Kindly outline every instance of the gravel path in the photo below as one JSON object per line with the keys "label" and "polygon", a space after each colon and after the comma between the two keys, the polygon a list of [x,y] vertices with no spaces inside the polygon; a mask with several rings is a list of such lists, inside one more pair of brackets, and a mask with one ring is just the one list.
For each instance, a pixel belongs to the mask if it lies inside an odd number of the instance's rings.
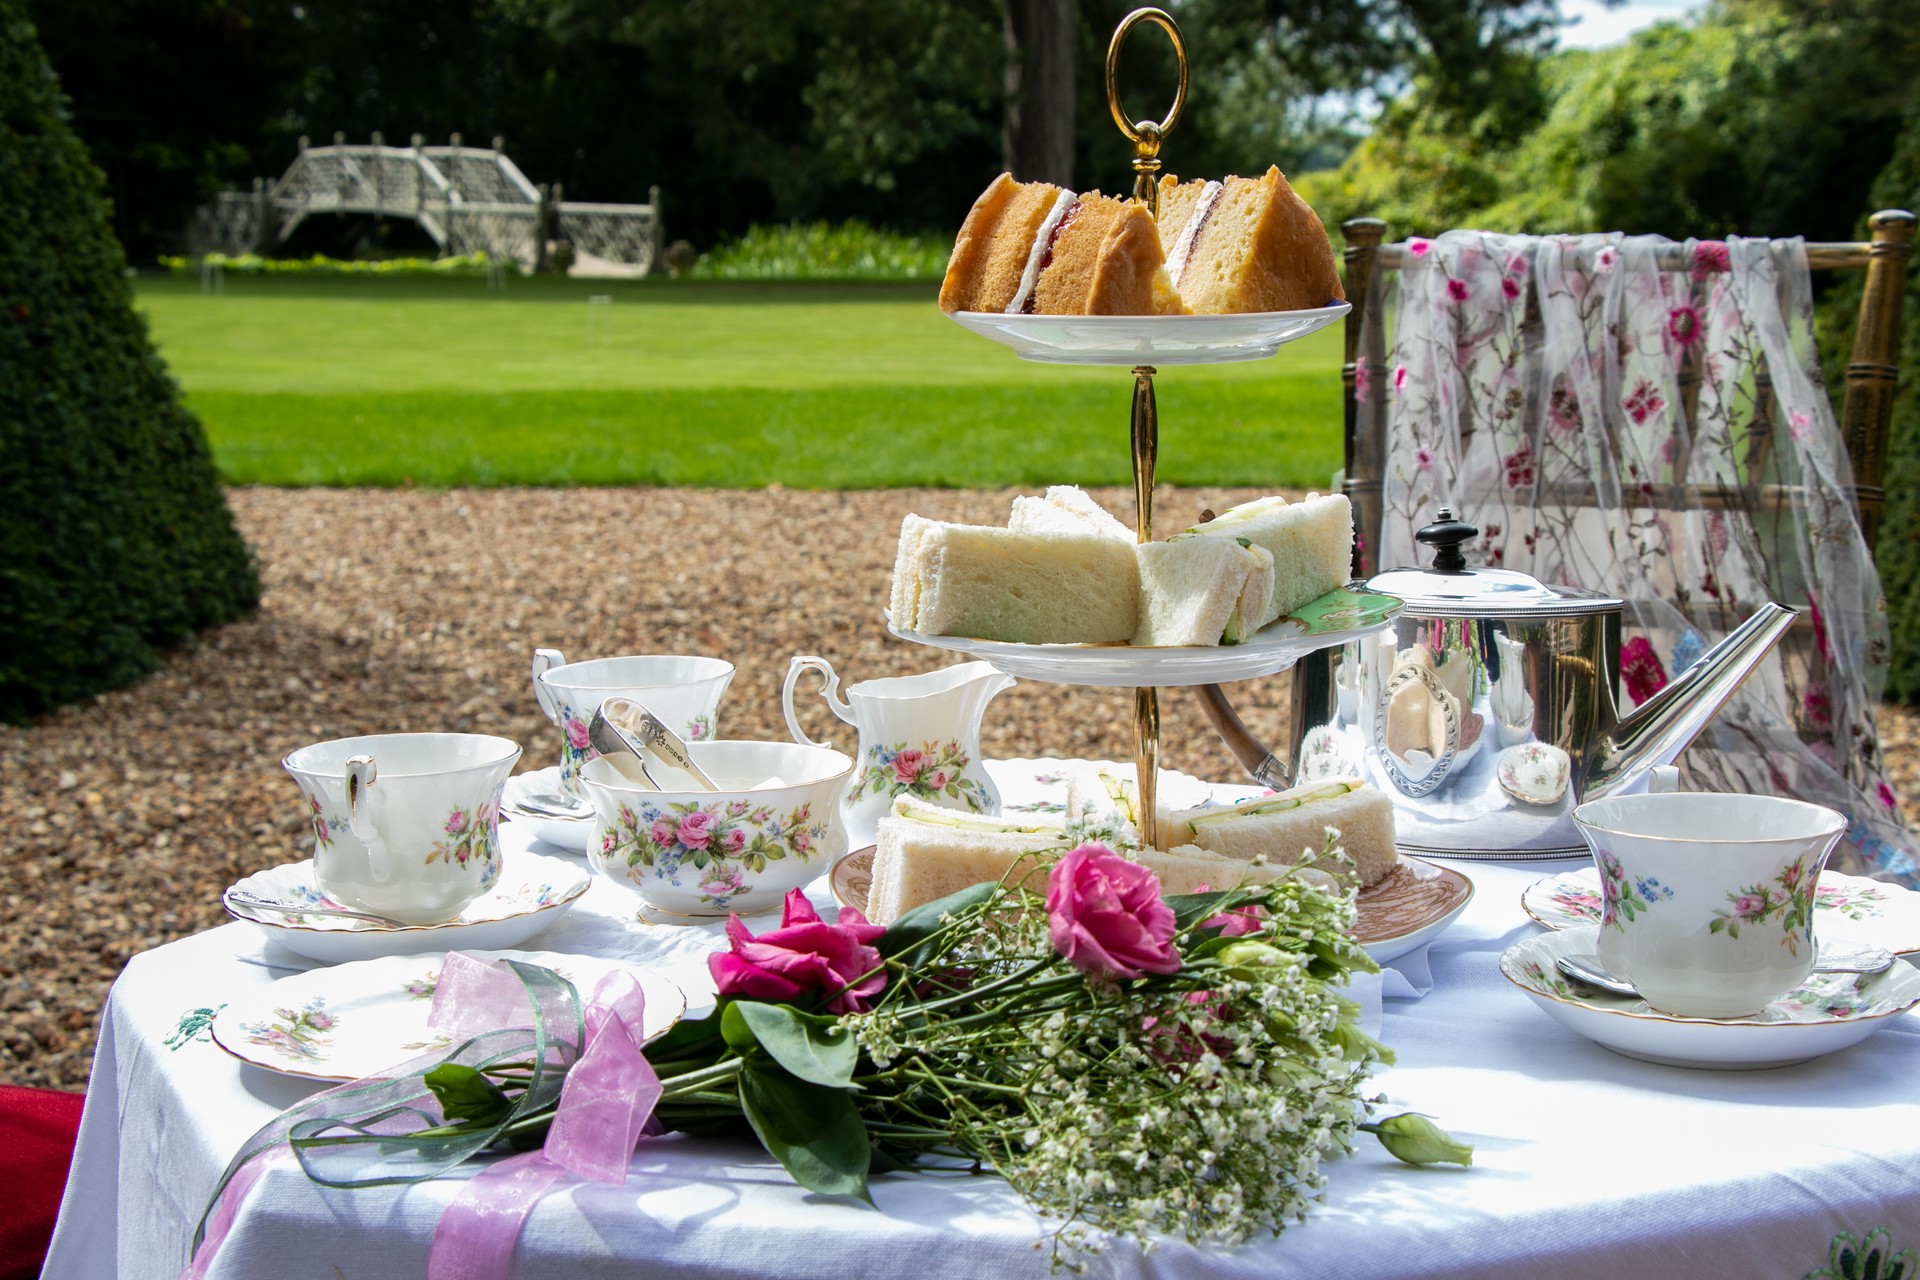
{"label": "gravel path", "polygon": [[[500,733],[525,745],[524,769],[555,762],[558,736],[536,710],[527,682],[531,649],[551,645],[576,658],[650,652],[722,655],[740,669],[721,710],[724,735],[786,739],[778,692],[792,653],[820,653],[848,680],[926,671],[947,658],[891,639],[881,621],[899,522],[905,512],[976,522],[1003,522],[1011,491],[731,492],[676,490],[334,491],[232,490],[229,501],[260,558],[267,593],[258,615],[209,634],[146,682],[22,729],[0,727],[0,896],[0,1082],[84,1088],[99,1011],[111,980],[132,954],[224,921],[217,894],[240,875],[311,855],[297,790],[277,761],[303,743],[368,732],[438,729]],[[1131,758],[1131,692],[1021,684],[992,703],[982,739],[987,754]],[[1186,693],[1163,697],[1163,764],[1208,778],[1243,777]],[[1914,797],[1920,720],[1894,711],[1882,723],[1897,786]],[[1251,491],[1161,489],[1156,500],[1161,524],[1188,523],[1204,505],[1222,509]],[[1282,732],[1283,680],[1248,685],[1237,701],[1250,726],[1272,740]],[[816,697],[803,700],[809,733],[852,741]],[[1131,511],[1130,494],[1097,493],[1115,512]]]}

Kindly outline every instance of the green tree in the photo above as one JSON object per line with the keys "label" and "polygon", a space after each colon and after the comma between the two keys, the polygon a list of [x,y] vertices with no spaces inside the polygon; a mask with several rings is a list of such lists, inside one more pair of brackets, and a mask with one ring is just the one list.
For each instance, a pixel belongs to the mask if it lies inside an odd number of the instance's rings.
{"label": "green tree", "polygon": [[182,403],[133,306],[124,257],[111,231],[98,173],[68,123],[59,86],[16,0],[0,0],[0,720],[16,720],[135,678],[156,665],[156,648],[253,607],[260,591],[250,557],[224,502],[200,425]]}

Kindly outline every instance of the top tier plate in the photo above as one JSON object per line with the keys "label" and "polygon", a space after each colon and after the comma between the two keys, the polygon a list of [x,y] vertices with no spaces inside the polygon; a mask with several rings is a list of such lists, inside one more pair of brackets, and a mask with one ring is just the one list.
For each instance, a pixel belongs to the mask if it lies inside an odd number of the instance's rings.
{"label": "top tier plate", "polygon": [[974,332],[1012,348],[1021,358],[1037,362],[1080,365],[1169,366],[1239,362],[1270,358],[1282,345],[1314,333],[1346,315],[1352,307],[1345,301],[1311,310],[1220,315],[1164,316],[1070,316],[961,312],[952,313],[952,319]]}
{"label": "top tier plate", "polygon": [[1052,683],[1113,687],[1174,687],[1231,682],[1281,673],[1312,652],[1356,640],[1382,630],[1402,607],[1400,598],[1363,591],[1357,584],[1337,589],[1269,625],[1244,644],[1227,646],[1143,647],[1119,645],[1027,644],[905,632],[889,627],[896,637],[984,660],[1008,675]]}

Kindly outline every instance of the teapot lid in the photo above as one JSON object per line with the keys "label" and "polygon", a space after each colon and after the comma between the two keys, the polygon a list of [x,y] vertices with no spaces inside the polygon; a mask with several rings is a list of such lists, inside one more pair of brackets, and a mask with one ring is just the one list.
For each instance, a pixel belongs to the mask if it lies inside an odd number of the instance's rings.
{"label": "teapot lid", "polygon": [[1469,567],[1460,550],[1461,544],[1480,535],[1477,527],[1456,519],[1451,509],[1442,506],[1435,522],[1418,530],[1415,540],[1436,548],[1431,568],[1399,568],[1382,572],[1368,581],[1368,590],[1400,597],[1414,614],[1445,617],[1532,616],[1576,616],[1620,611],[1625,602],[1597,591],[1548,584],[1520,571],[1488,567]]}

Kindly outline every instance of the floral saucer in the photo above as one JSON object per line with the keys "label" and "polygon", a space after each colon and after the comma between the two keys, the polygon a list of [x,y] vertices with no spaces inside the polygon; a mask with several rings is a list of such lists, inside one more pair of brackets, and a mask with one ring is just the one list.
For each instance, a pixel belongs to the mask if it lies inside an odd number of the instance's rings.
{"label": "floral saucer", "polygon": [[[430,954],[382,957],[289,976],[227,1003],[214,1017],[209,1028],[218,1046],[243,1062],[276,1074],[320,1081],[345,1081],[372,1075],[423,1054],[452,1047],[451,1037],[427,1025],[445,951]],[[674,1025],[686,1010],[686,996],[676,984],[660,974],[607,958],[535,952],[475,951],[456,947],[483,961],[506,957],[552,969],[575,984],[584,1002],[604,974],[620,970],[632,973],[643,989],[645,1036],[650,1041]]]}
{"label": "floral saucer", "polygon": [[[1457,870],[1401,854],[1400,865],[1382,881],[1358,892],[1354,936],[1376,963],[1385,963],[1420,947],[1446,929],[1466,907],[1474,894],[1472,882]],[[870,846],[845,855],[833,865],[828,879],[836,901],[866,911],[871,882],[874,847]]]}
{"label": "floral saucer", "polygon": [[[1814,928],[1817,935],[1851,943],[1877,946],[1898,954],[1920,954],[1920,893],[1893,884],[1826,871],[1818,879],[1814,907]],[[1599,923],[1600,915],[1600,889],[1597,869],[1590,865],[1537,880],[1522,893],[1522,907],[1532,919],[1552,930]]]}
{"label": "floral saucer", "polygon": [[557,923],[589,889],[592,879],[586,869],[569,860],[524,852],[509,859],[494,888],[467,906],[455,920],[432,925],[390,926],[363,920],[260,910],[234,900],[236,894],[291,906],[338,907],[315,887],[312,860],[281,865],[243,878],[223,895],[222,904],[231,916],[260,926],[275,942],[299,954],[331,964],[452,949],[513,947]]}
{"label": "floral saucer", "polygon": [[1597,951],[1597,926],[1581,926],[1532,936],[1510,947],[1500,958],[1501,972],[1547,1013],[1572,1030],[1617,1053],[1662,1065],[1727,1070],[1749,1070],[1791,1065],[1843,1049],[1863,1040],[1920,1002],[1920,970],[1901,962],[1879,975],[1817,974],[1754,1016],[1722,1019],[1686,1018],[1657,1011],[1639,999],[1592,992],[1567,981],[1555,968],[1559,956]]}
{"label": "floral saucer", "polygon": [[[590,803],[579,801],[579,817],[563,817],[551,812],[552,804],[561,794],[559,765],[510,776],[504,786],[501,805],[503,814],[513,823],[531,832],[537,839],[571,852],[584,854],[592,835],[593,813]],[[538,807],[533,804],[536,800],[544,802]]]}

